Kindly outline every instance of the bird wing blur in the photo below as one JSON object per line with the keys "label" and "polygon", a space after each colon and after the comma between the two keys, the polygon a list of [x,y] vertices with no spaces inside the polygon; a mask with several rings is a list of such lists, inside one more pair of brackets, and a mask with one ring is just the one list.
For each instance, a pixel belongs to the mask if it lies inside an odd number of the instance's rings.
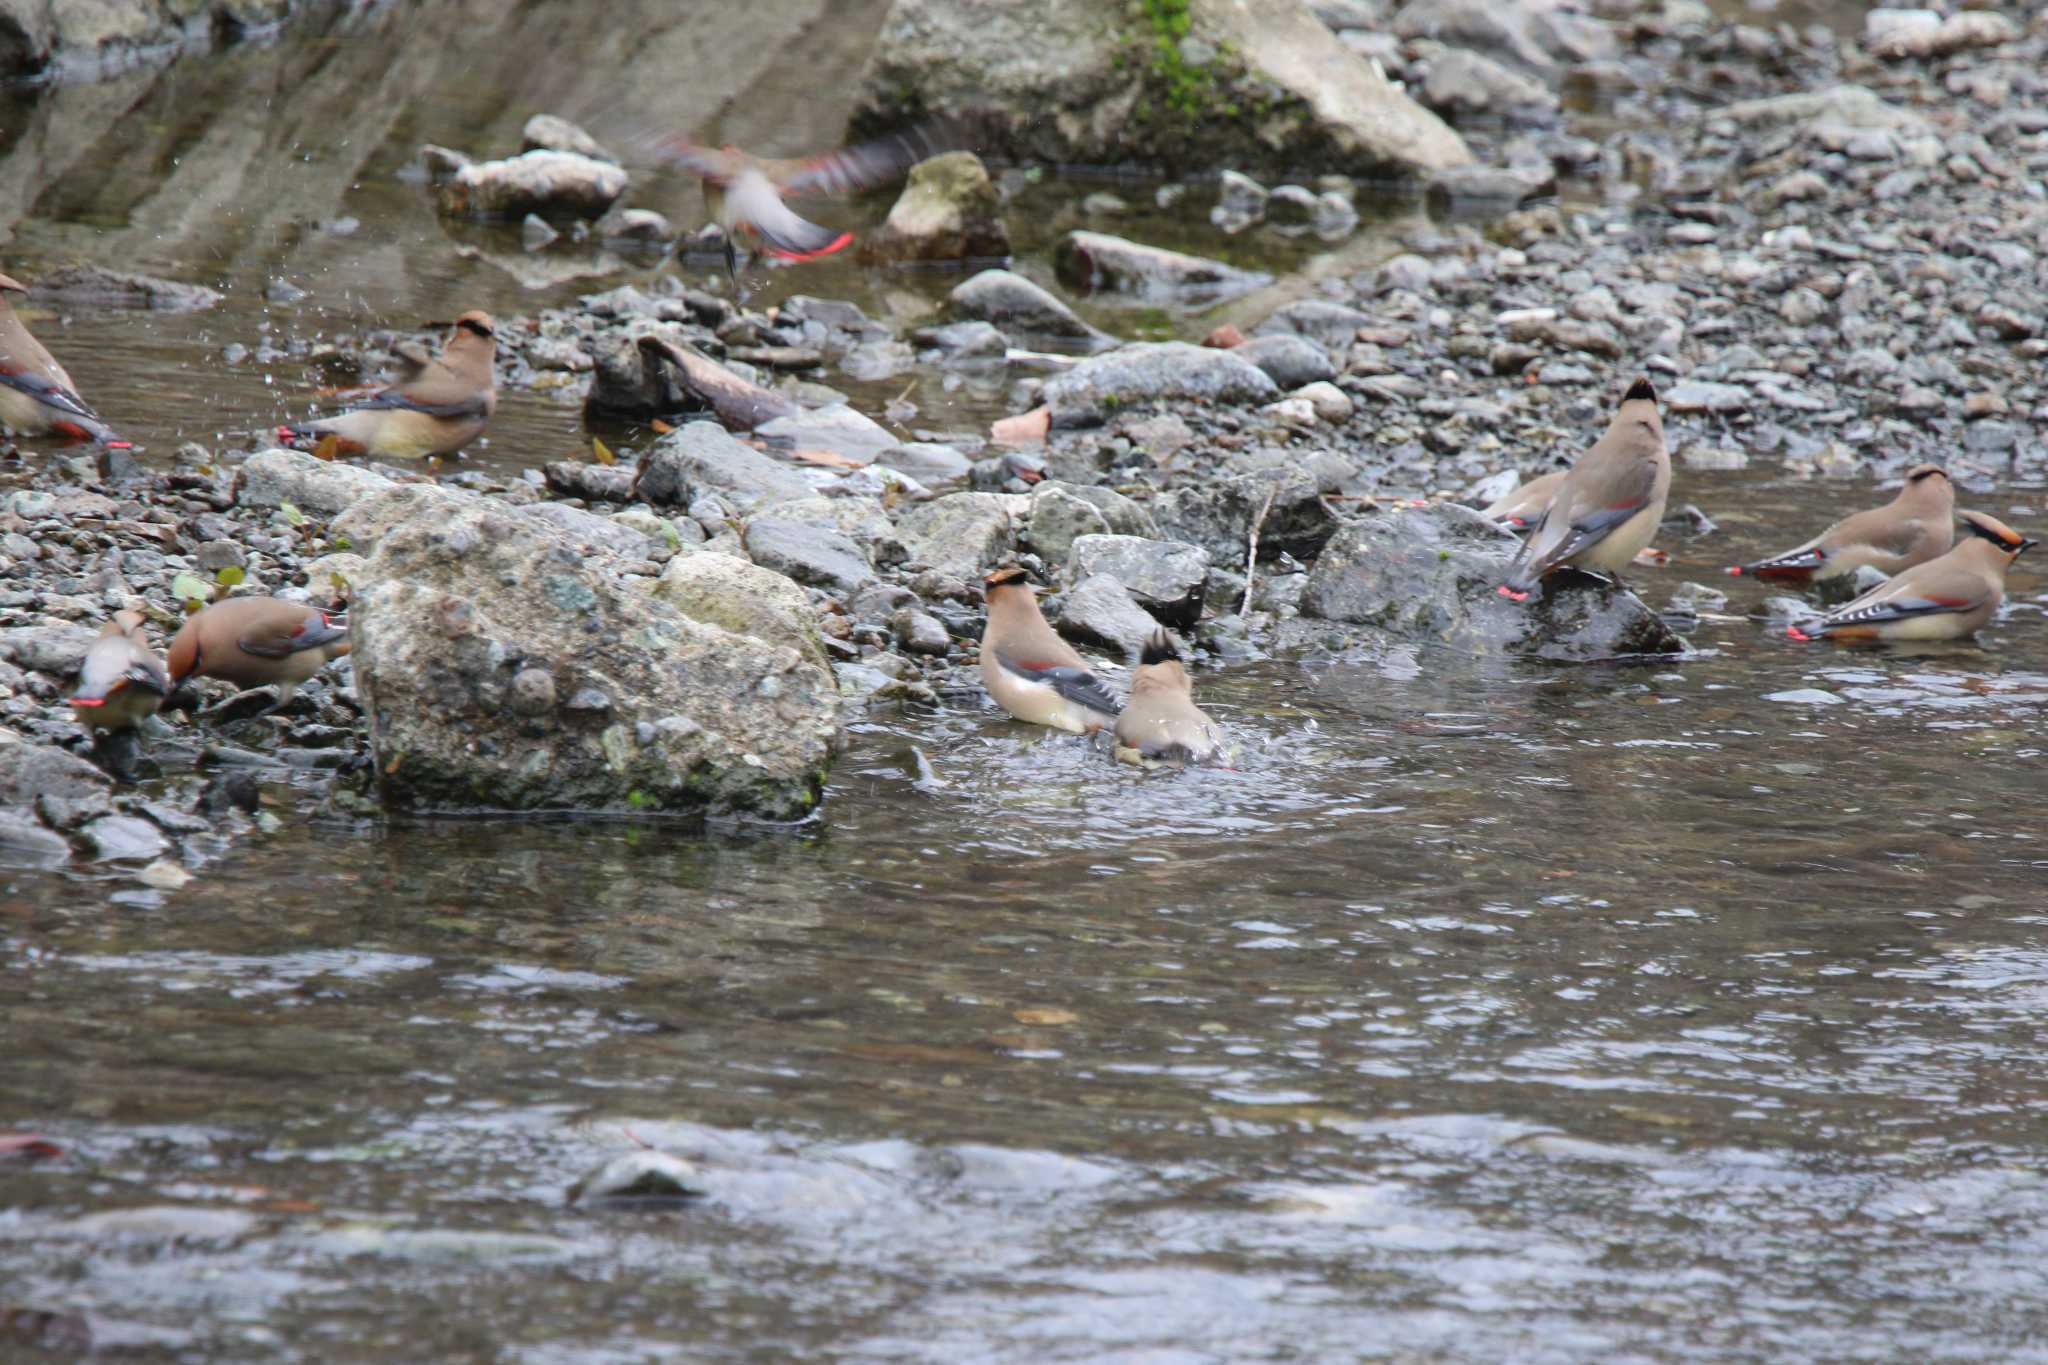
{"label": "bird wing blur", "polygon": [[787,207],[770,178],[758,168],[748,166],[732,179],[726,192],[728,212],[734,223],[752,226],[772,253],[786,260],[808,260],[838,251],[853,241],[853,233],[826,228],[803,218]]}
{"label": "bird wing blur", "polygon": [[1081,706],[1113,716],[1122,709],[1122,703],[1095,674],[1085,668],[1067,664],[1029,661],[1016,658],[999,649],[994,654],[1001,667],[1028,683],[1049,687],[1064,699]]}

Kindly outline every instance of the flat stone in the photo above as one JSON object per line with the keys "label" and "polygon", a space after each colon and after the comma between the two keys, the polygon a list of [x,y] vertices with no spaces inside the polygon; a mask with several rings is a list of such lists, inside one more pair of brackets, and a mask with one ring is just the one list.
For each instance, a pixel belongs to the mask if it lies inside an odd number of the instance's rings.
{"label": "flat stone", "polygon": [[1208,555],[1197,545],[1124,535],[1083,535],[1073,540],[1067,563],[1067,579],[1076,583],[1103,573],[1122,583],[1135,602],[1160,621],[1179,627],[1191,627],[1200,616],[1205,594],[1209,563]]}
{"label": "flat stone", "polygon": [[1014,543],[1013,507],[1024,500],[1013,495],[971,492],[946,495],[913,508],[899,518],[898,532],[914,561],[925,563],[944,574],[972,582],[978,579],[1012,550]]}
{"label": "flat stone", "polygon": [[1264,372],[1232,351],[1220,351],[1178,342],[1133,344],[1080,363],[1047,382],[1042,393],[1056,427],[1099,423],[1118,410],[1132,404],[1171,400],[1255,404],[1277,398],[1280,389]]}
{"label": "flat stone", "polygon": [[289,502],[306,515],[332,519],[362,500],[392,487],[394,481],[370,469],[337,461],[322,460],[303,452],[274,447],[252,456],[235,472],[235,497],[240,506],[277,507]]}
{"label": "flat stone", "polygon": [[814,486],[797,470],[736,440],[717,423],[697,421],[661,436],[642,461],[636,487],[639,496],[656,505],[687,505],[706,493],[715,494],[740,516],[751,516],[781,502],[812,496]]}
{"label": "flat stone", "polygon": [[768,517],[757,517],[748,522],[742,541],[749,557],[758,565],[782,574],[798,582],[826,588],[846,595],[874,580],[874,572],[862,547],[844,534],[822,527]]}

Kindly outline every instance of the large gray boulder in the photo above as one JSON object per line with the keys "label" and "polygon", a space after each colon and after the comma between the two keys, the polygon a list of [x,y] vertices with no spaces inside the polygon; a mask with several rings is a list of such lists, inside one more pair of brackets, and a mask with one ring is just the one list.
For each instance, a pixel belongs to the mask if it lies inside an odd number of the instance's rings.
{"label": "large gray boulder", "polygon": [[330,518],[340,515],[360,501],[394,487],[393,480],[364,467],[321,459],[303,452],[274,447],[251,456],[235,474],[235,496],[239,505],[255,507],[278,507],[288,502],[309,515]]}
{"label": "large gray boulder", "polygon": [[1155,540],[1131,535],[1094,534],[1077,537],[1070,547],[1067,566],[1067,581],[1079,583],[1099,575],[1110,577],[1123,585],[1136,603],[1159,620],[1178,627],[1192,626],[1200,616],[1206,592],[1209,557],[1200,547],[1187,543]]}
{"label": "large gray boulder", "polygon": [[470,163],[436,186],[440,209],[448,216],[489,219],[518,219],[526,216],[600,218],[627,187],[628,173],[617,165],[570,152],[537,150],[501,160]]}
{"label": "large gray boulder", "polygon": [[1270,275],[1104,233],[1075,229],[1062,238],[1054,250],[1055,269],[1062,283],[1081,290],[1125,294],[1144,300],[1205,308],[1271,283]]}
{"label": "large gray boulder", "polygon": [[612,574],[610,558],[590,552],[546,523],[482,501],[431,506],[384,533],[356,585],[352,609],[354,678],[366,712],[380,796],[393,810],[458,812],[484,809],[751,813],[778,820],[799,817],[817,804],[839,726],[839,699],[833,675],[798,648],[709,625]]}
{"label": "large gray boulder", "polygon": [[694,620],[740,635],[795,648],[803,658],[823,668],[830,664],[806,590],[788,577],[730,554],[706,552],[672,558],[650,591]]}
{"label": "large gray boulder", "polygon": [[905,187],[882,226],[862,242],[863,258],[880,261],[956,261],[981,258],[1007,258],[1010,254],[1010,239],[1002,218],[1000,197],[981,160],[970,151],[957,151],[930,158],[912,168]]}
{"label": "large gray boulder", "polygon": [[1323,500],[1317,478],[1296,464],[1248,474],[1206,479],[1196,485],[1168,491],[1151,502],[1152,517],[1161,535],[1202,546],[1215,564],[1241,568],[1249,548],[1250,532],[1255,523],[1259,526],[1258,555],[1263,562],[1285,553],[1307,562],[1321,552],[1340,524]]}
{"label": "large gray boulder", "polygon": [[1404,642],[1438,643],[1476,654],[1516,654],[1566,662],[1684,652],[1685,645],[1635,594],[1568,571],[1549,577],[1526,602],[1518,604],[1496,593],[1518,543],[1474,510],[1450,503],[1423,509],[1398,509],[1350,523],[1333,538],[1311,569],[1299,606],[1305,616],[1372,627],[1379,634]]}
{"label": "large gray boulder", "polygon": [[1115,340],[1080,319],[1066,303],[1036,283],[1007,269],[989,269],[976,274],[953,289],[948,298],[956,317],[986,321],[1008,334],[1057,343],[1080,343],[1078,349],[1100,349],[1115,345]]}
{"label": "large gray boulder", "polygon": [[1085,360],[1046,383],[1042,393],[1054,426],[1089,426],[1132,404],[1172,400],[1249,404],[1269,401],[1279,396],[1279,388],[1259,367],[1229,351],[1206,348],[1183,342],[1137,343]]}
{"label": "large gray boulder", "polygon": [[1620,50],[1609,26],[1585,14],[1570,0],[1407,0],[1392,20],[1393,34],[1404,39],[1431,39],[1484,55],[1547,82],[1556,83],[1565,67],[1591,61],[1616,59]]}
{"label": "large gray boulder", "polygon": [[687,505],[701,495],[714,494],[738,515],[748,516],[779,503],[810,497],[815,489],[800,472],[738,441],[716,422],[696,421],[661,436],[642,460],[636,486],[637,495],[656,505]]}
{"label": "large gray boulder", "polygon": [[898,519],[898,531],[913,561],[924,563],[947,574],[971,581],[978,578],[1011,551],[1015,541],[1014,508],[1029,504],[1021,496],[995,493],[966,492],[947,495],[914,507]]}
{"label": "large gray boulder", "polygon": [[1138,162],[1186,171],[1228,164],[1253,173],[1305,165],[1356,174],[1409,175],[1463,162],[1469,155],[1457,134],[1395,87],[1320,23],[1301,0],[1189,0],[1171,5],[1106,5],[1097,0],[1051,0],[1029,5],[943,0],[894,0],[864,77],[859,122],[877,129],[899,126],[909,118],[936,116],[963,124],[983,150],[1022,160],[1099,165]]}

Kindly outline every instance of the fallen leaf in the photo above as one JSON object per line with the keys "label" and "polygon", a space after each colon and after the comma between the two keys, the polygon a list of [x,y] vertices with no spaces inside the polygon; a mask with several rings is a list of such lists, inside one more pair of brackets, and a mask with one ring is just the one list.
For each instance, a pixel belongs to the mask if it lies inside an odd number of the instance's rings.
{"label": "fallen leaf", "polygon": [[174,576],[169,589],[173,596],[186,602],[197,601],[203,604],[212,597],[212,587],[206,581],[187,571]]}
{"label": "fallen leaf", "polygon": [[818,448],[798,448],[791,452],[793,458],[800,462],[829,467],[856,469],[864,466],[864,462],[847,456],[836,451]]}
{"label": "fallen leaf", "polygon": [[0,1134],[0,1156],[18,1156],[27,1159],[41,1159],[62,1155],[62,1148],[53,1141],[39,1134],[15,1133]]}
{"label": "fallen leaf", "polygon": [[334,461],[339,453],[341,443],[338,435],[331,432],[323,436],[311,452],[314,458],[326,461]]}
{"label": "fallen leaf", "polygon": [[158,859],[145,866],[136,874],[137,880],[150,887],[158,890],[173,891],[180,889],[194,879],[194,875],[177,863],[163,859]]}
{"label": "fallen leaf", "polygon": [[303,525],[307,519],[304,513],[290,500],[280,501],[279,510],[290,526],[297,527]]}
{"label": "fallen leaf", "polygon": [[1026,413],[1000,419],[991,426],[991,439],[997,443],[1015,445],[1036,444],[1046,439],[1050,423],[1049,407],[1041,406]]}
{"label": "fallen leaf", "polygon": [[245,579],[246,575],[243,568],[232,565],[227,565],[218,570],[215,576],[216,582],[224,587],[232,588],[241,584]]}
{"label": "fallen leaf", "polygon": [[650,420],[650,428],[658,434],[668,434],[676,430],[674,426],[658,418]]}
{"label": "fallen leaf", "polygon": [[593,437],[591,443],[593,461],[599,465],[610,466],[616,464],[616,457],[607,445],[600,439]]}
{"label": "fallen leaf", "polygon": [[1037,1026],[1063,1025],[1077,1022],[1080,1016],[1071,1010],[1055,1007],[1028,1007],[1012,1010],[1012,1016],[1020,1023]]}
{"label": "fallen leaf", "polygon": [[1240,329],[1230,324],[1222,324],[1210,332],[1201,343],[1203,347],[1218,349],[1232,349],[1245,343],[1246,339]]}

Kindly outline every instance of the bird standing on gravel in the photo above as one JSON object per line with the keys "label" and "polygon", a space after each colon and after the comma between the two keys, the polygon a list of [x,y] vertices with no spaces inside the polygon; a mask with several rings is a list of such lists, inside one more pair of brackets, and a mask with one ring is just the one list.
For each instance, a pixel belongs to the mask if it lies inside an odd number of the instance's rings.
{"label": "bird standing on gravel", "polygon": [[1507,581],[1497,589],[1501,595],[1522,602],[1543,576],[1566,565],[1605,574],[1619,584],[1619,573],[1652,541],[1663,515],[1672,476],[1654,389],[1646,378],[1638,378],[1626,393],[1609,429],[1566,474],[1542,519],[1511,564]]}
{"label": "bird standing on gravel", "polygon": [[1968,510],[1960,514],[1968,536],[1946,554],[1908,569],[1817,620],[1787,627],[1790,638],[1803,641],[1824,638],[1843,640],[1947,640],[1968,636],[1990,621],[2002,602],[2006,570],[2018,555],[2037,544],[1988,514]]}
{"label": "bird standing on gravel", "polygon": [[1039,609],[1028,574],[1021,566],[997,568],[983,580],[988,616],[980,651],[980,667],[985,687],[1000,706],[1017,719],[1079,734],[1112,728],[1122,705],[1072,648],[1052,630]]}
{"label": "bird standing on gravel", "polygon": [[942,150],[931,129],[919,128],[802,159],[769,159],[756,157],[735,146],[707,149],[675,136],[653,140],[654,155],[701,178],[708,210],[724,232],[723,251],[729,274],[737,291],[737,240],[742,234],[759,240],[771,255],[789,261],[811,260],[840,251],[854,240],[853,232],[820,226],[800,216],[784,202],[786,197],[850,194],[893,182],[919,161]]}
{"label": "bird standing on gravel", "polygon": [[347,614],[268,597],[252,596],[217,601],[187,619],[171,643],[167,662],[173,684],[195,675],[219,678],[246,689],[275,684],[278,698],[271,710],[289,703],[297,688],[331,660],[349,653]]}
{"label": "bird standing on gravel", "polygon": [[1940,466],[1924,463],[1907,471],[1901,492],[1885,506],[1860,512],[1835,523],[1816,537],[1788,551],[1746,565],[1729,567],[1728,574],[1817,583],[1849,574],[1866,564],[1892,575],[1945,554],[1954,545],[1954,490],[1950,478]]}
{"label": "bird standing on gravel", "polygon": [[379,391],[359,408],[326,419],[277,427],[278,439],[292,448],[315,449],[331,435],[338,445],[335,453],[386,458],[419,458],[454,454],[480,435],[495,409],[495,323],[488,313],[470,310],[454,320],[452,334],[439,355],[428,360],[399,383]]}
{"label": "bird standing on gravel", "polygon": [[55,434],[77,440],[93,440],[111,449],[130,449],[131,443],[116,436],[106,422],[82,400],[67,372],[29,331],[13,307],[12,293],[26,294],[29,288],[10,277],[0,274],[0,421],[20,435]]}

